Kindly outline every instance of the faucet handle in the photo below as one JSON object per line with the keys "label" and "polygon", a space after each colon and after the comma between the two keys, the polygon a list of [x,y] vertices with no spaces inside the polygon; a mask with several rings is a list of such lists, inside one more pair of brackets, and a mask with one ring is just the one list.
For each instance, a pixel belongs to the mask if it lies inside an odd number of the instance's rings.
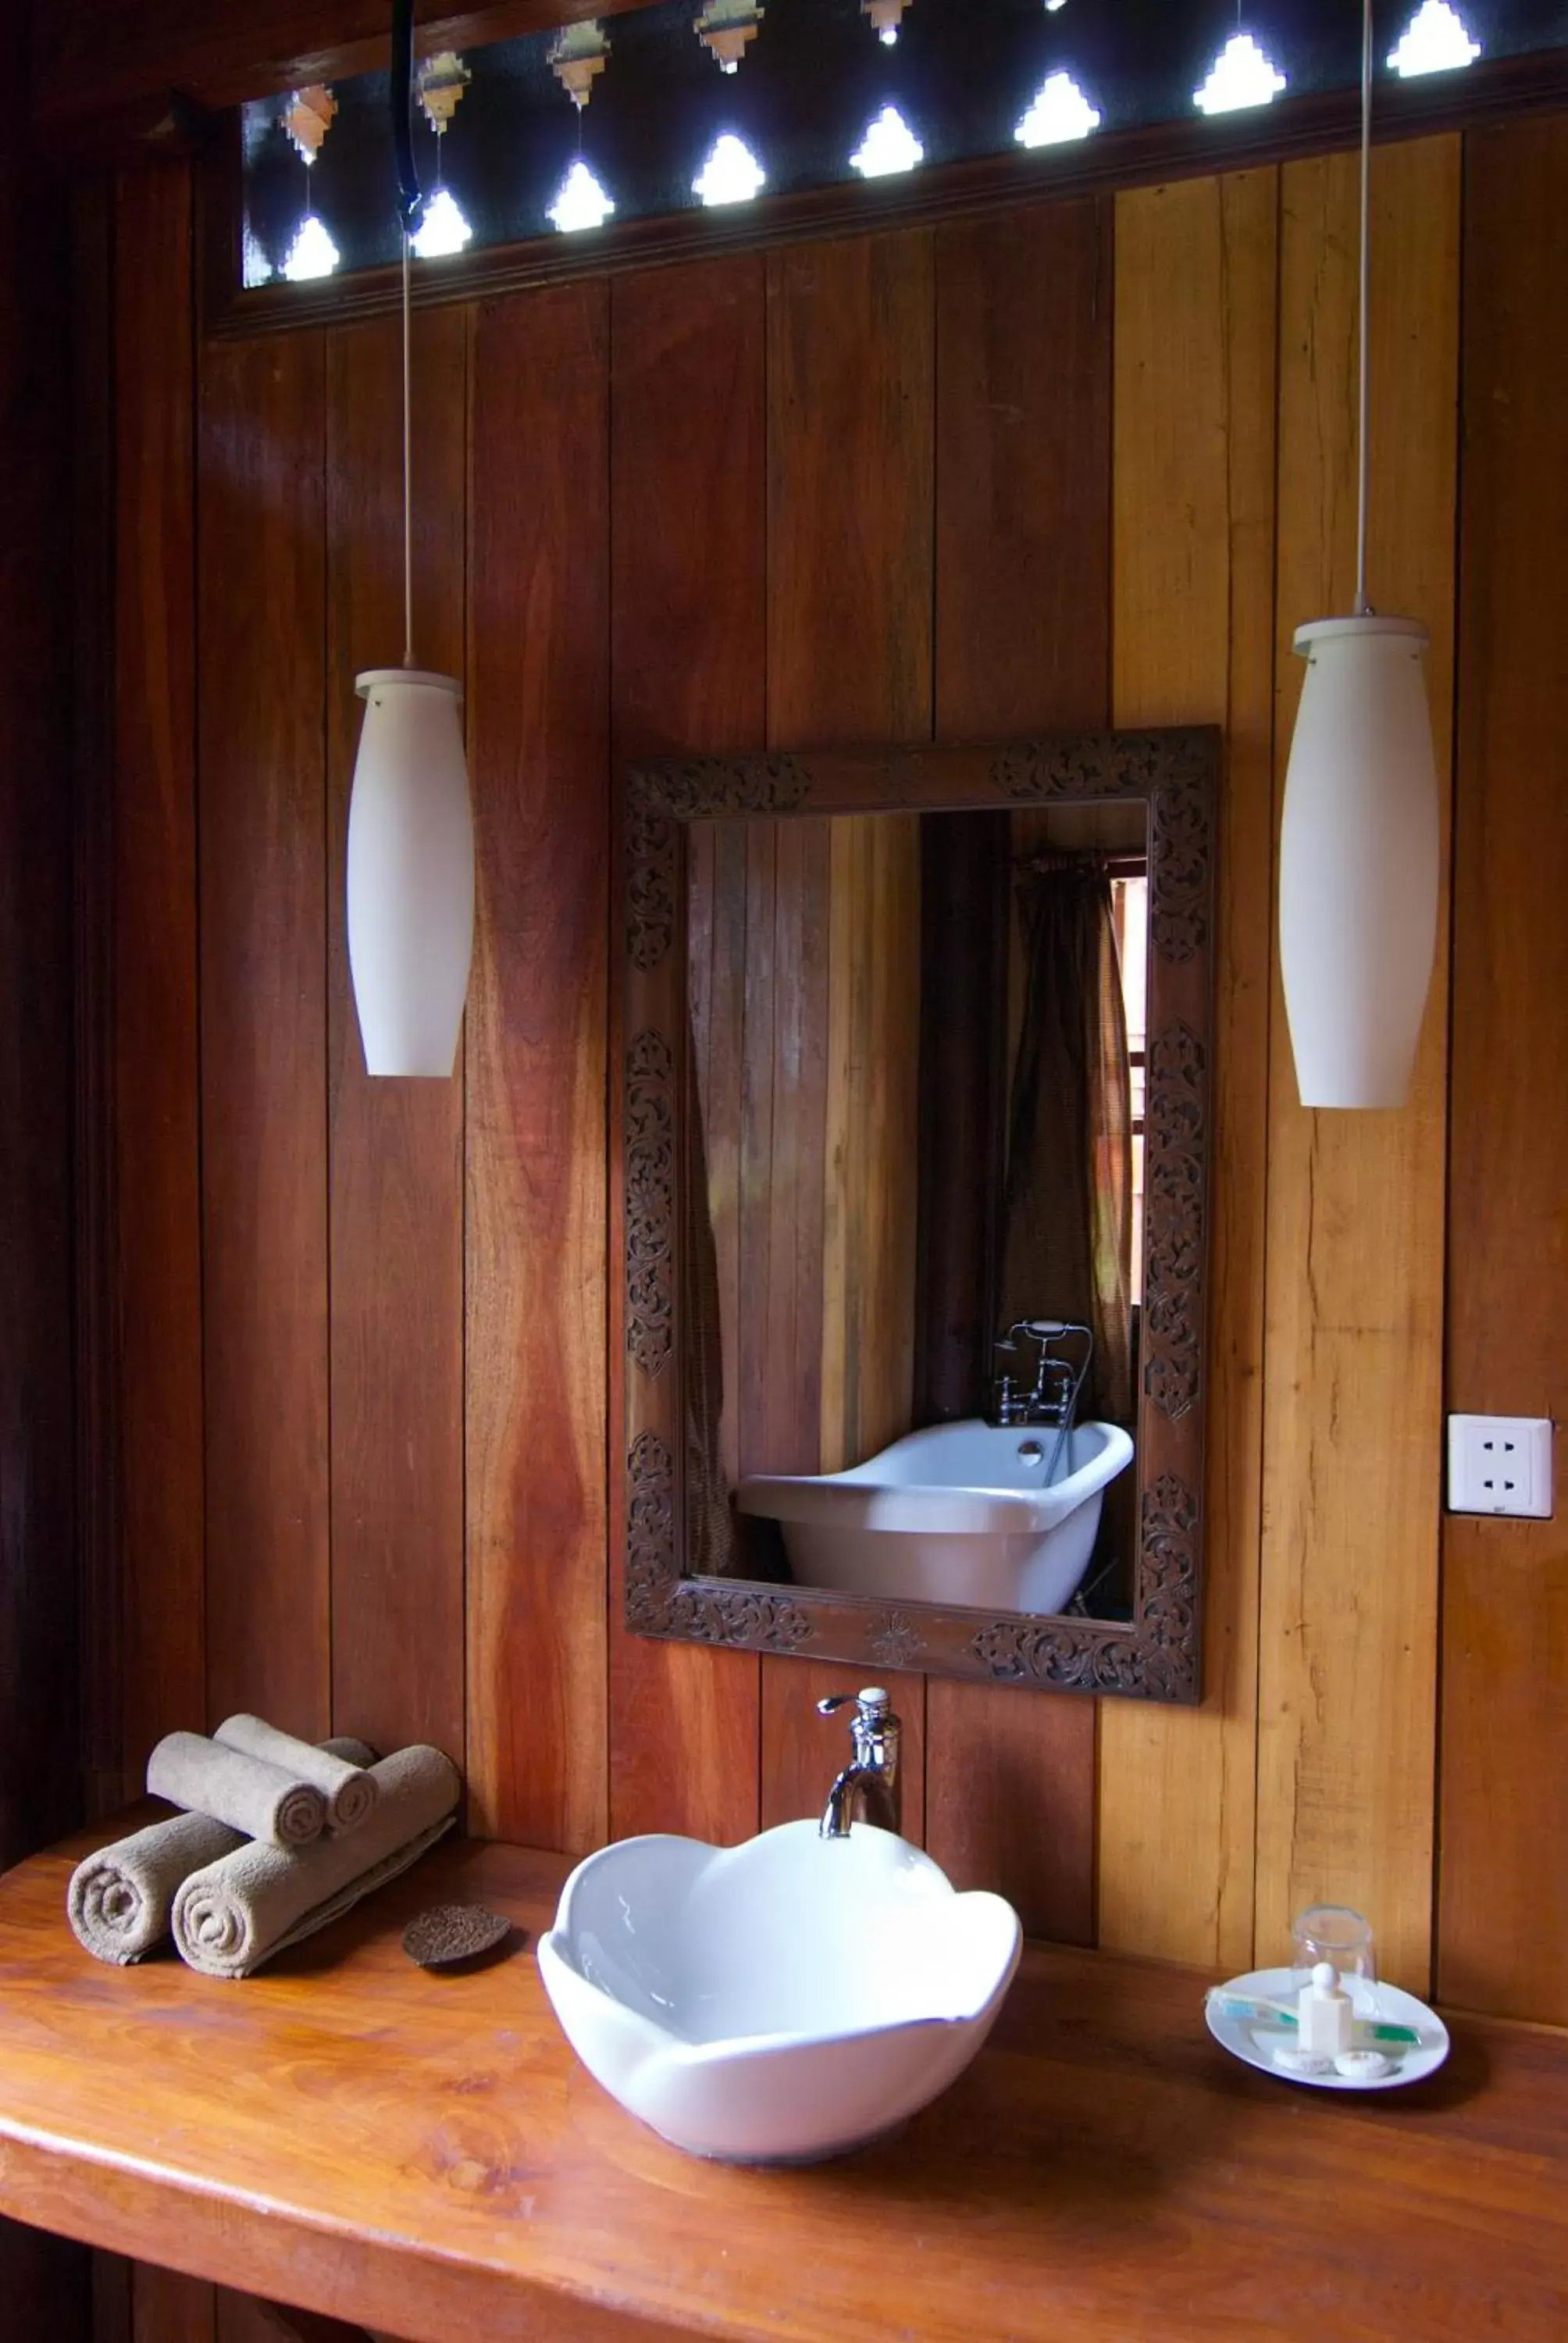
{"label": "faucet handle", "polygon": [[841,1693],[820,1699],[816,1704],[819,1715],[827,1717],[852,1702],[856,1704],[860,1717],[869,1721],[885,1718],[890,1708],[890,1695],[884,1688],[878,1686],[865,1687],[859,1694]]}

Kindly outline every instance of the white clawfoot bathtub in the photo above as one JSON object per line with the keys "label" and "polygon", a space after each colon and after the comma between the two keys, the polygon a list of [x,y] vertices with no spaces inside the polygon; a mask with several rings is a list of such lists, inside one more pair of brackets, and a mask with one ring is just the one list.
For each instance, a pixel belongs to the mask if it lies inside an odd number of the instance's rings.
{"label": "white clawfoot bathtub", "polygon": [[1064,1438],[1050,1426],[998,1427],[973,1420],[937,1425],[909,1434],[859,1466],[829,1476],[749,1476],[736,1493],[739,1513],[779,1521],[797,1584],[904,1600],[925,1600],[990,1610],[1050,1614],[1060,1612],[1077,1589],[1094,1549],[1104,1489],[1132,1461],[1133,1443],[1124,1429],[1097,1421],[1078,1425]]}

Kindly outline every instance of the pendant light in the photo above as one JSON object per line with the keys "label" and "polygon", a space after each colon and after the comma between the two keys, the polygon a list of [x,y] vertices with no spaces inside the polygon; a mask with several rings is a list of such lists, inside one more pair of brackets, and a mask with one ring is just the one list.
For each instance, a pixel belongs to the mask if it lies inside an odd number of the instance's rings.
{"label": "pendant light", "polygon": [[1363,0],[1362,101],[1357,587],[1352,614],[1299,627],[1294,647],[1308,663],[1287,773],[1281,841],[1280,942],[1286,1007],[1302,1104],[1317,1108],[1385,1108],[1403,1105],[1417,1047],[1434,958],[1440,877],[1440,798],[1422,663],[1428,632],[1415,618],[1376,615],[1367,598],[1370,181],[1372,62],[1372,0]]}
{"label": "pendant light", "polygon": [[471,963],[475,895],[473,827],[460,717],[462,687],[456,678],[418,669],[413,653],[412,458],[410,389],[410,245],[422,208],[412,149],[413,0],[395,0],[393,44],[393,127],[397,163],[402,261],[403,538],[405,635],[402,666],[366,670],[355,679],[366,705],[350,796],[347,860],[347,939],[353,989],[367,1071],[373,1076],[450,1077],[456,1057]]}

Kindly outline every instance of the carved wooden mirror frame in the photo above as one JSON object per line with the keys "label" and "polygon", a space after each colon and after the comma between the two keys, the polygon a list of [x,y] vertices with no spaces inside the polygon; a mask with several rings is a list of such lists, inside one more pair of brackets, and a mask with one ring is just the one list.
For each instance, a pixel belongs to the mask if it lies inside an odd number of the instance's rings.
{"label": "carved wooden mirror frame", "polygon": [[[639,1634],[1006,1684],[1191,1704],[1201,1696],[1201,1589],[1215,808],[1221,736],[1211,728],[1059,735],[1001,744],[688,758],[642,764],[628,773],[625,826],[623,1130],[626,1624]],[[1145,1250],[1136,1461],[1140,1529],[1131,1622],[980,1611],[738,1579],[686,1576],[679,1236],[686,1053],[685,825],[695,820],[767,816],[1003,809],[1095,799],[1138,799],[1149,803],[1149,981],[1145,1150]]]}

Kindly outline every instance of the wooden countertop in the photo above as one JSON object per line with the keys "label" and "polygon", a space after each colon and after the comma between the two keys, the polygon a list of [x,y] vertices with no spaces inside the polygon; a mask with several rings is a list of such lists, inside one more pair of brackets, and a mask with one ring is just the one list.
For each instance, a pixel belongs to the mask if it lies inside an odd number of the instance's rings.
{"label": "wooden countertop", "polygon": [[[1462,2021],[1445,2073],[1406,2093],[1354,2100],[1275,2084],[1226,2058],[1203,2032],[1197,1975],[1154,1965],[1031,1947],[990,2045],[960,2084],[892,2142],[829,2167],[774,2174],[704,2165],[664,2146],[598,2091],[558,2034],[531,1955],[568,1866],[559,1857],[464,1843],[440,1848],[363,1909],[244,1985],[201,1980],[171,1958],[116,1971],[81,1953],[65,1922],[65,1879],[85,1839],[24,1864],[0,1882],[0,2211],[70,2236],[426,2343],[547,2336],[552,2343],[623,2343],[683,2332],[747,2343],[1131,2343],[1148,2338],[1553,2338],[1568,2334],[1568,2038],[1531,2028]],[[477,1899],[510,1913],[529,1933],[529,1946],[474,1975],[442,1979],[414,1968],[398,1946],[403,1922],[429,1902]]]}

